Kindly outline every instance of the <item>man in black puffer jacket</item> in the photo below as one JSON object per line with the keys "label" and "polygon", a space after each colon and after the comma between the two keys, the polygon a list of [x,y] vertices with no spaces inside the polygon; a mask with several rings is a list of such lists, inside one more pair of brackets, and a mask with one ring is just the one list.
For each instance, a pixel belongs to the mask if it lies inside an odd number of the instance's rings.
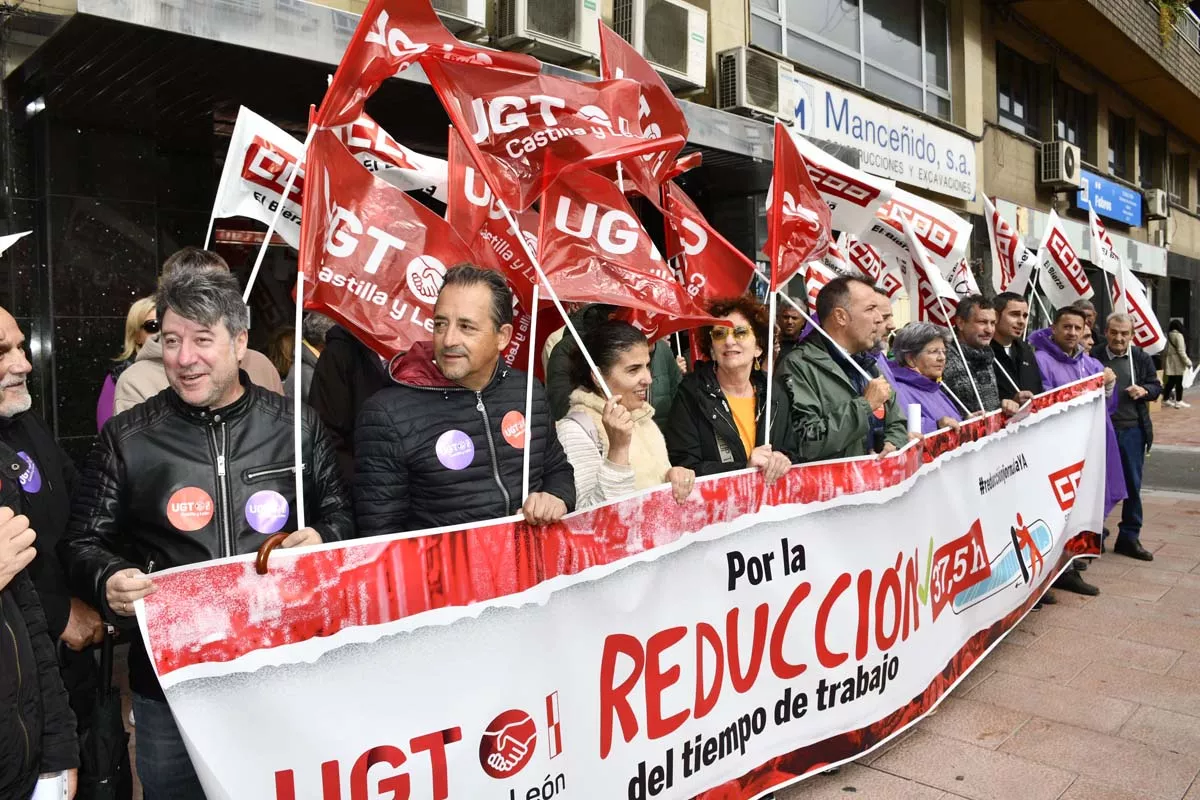
{"label": "man in black puffer jacket", "polygon": [[[170,388],[108,421],[82,475],[68,530],[58,549],[73,589],[108,620],[132,628],[135,602],[154,590],[149,572],[235,555],[254,553],[271,533],[292,532],[281,546],[294,548],[353,536],[351,507],[331,443],[314,411],[304,406],[301,424],[305,527],[299,527],[295,487],[292,401],[251,383],[237,365],[246,348],[248,313],[235,277],[226,271],[179,269],[162,279],[157,297],[164,365]],[[130,677],[137,728],[137,771],[147,798],[203,799],[202,791],[139,636],[131,635]]]}
{"label": "man in black puffer jacket", "polygon": [[434,310],[434,342],[415,344],[395,366],[395,385],[378,392],[363,406],[356,425],[354,505],[359,535],[367,536],[492,520],[522,511],[528,523],[538,525],[557,521],[575,506],[574,472],[558,441],[541,384],[534,380],[529,495],[522,499],[523,438],[527,376],[506,366],[499,360],[512,334],[512,294],[499,273],[464,264],[448,271]]}
{"label": "man in black puffer jacket", "polygon": [[25,567],[33,560],[35,532],[28,528],[28,519],[14,514],[22,509],[18,480],[27,467],[12,449],[0,443],[0,798],[29,798],[40,775],[69,771],[72,796],[79,759],[75,717],[70,709],[44,615],[32,581]]}

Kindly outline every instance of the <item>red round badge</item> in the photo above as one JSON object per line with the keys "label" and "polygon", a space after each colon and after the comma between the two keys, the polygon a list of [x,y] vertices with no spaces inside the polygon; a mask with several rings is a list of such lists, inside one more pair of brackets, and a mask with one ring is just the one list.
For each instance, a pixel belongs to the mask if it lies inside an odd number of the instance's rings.
{"label": "red round badge", "polygon": [[207,492],[197,487],[185,487],[176,491],[168,500],[166,512],[167,518],[173,526],[182,531],[189,532],[202,529],[211,521],[214,509],[213,500]]}
{"label": "red round badge", "polygon": [[519,773],[531,759],[536,747],[537,734],[535,723],[526,712],[516,709],[511,709],[500,714],[488,726],[481,739],[479,749],[479,762],[485,773],[496,779],[504,779]]}
{"label": "red round badge", "polygon": [[525,419],[522,413],[516,410],[511,410],[503,417],[501,423],[501,431],[506,442],[516,449],[524,449]]}

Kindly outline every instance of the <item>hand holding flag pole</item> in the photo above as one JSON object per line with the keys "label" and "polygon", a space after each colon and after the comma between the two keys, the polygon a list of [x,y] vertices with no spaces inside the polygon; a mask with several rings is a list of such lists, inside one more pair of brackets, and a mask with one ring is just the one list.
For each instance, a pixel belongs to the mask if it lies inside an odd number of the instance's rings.
{"label": "hand holding flag pole", "polygon": [[535,283],[532,289],[532,303],[529,339],[530,343],[527,368],[527,381],[524,420],[523,444],[522,503],[528,500],[530,492],[530,479],[531,424],[533,392],[533,379],[537,350],[533,345],[536,339],[539,297],[539,285]]}

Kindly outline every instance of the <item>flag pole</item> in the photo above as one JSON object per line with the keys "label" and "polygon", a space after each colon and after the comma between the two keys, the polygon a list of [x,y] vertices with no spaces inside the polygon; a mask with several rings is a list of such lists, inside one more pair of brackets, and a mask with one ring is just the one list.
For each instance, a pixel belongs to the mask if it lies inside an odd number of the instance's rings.
{"label": "flag pole", "polygon": [[527,368],[528,372],[525,403],[525,421],[523,435],[522,502],[528,499],[530,492],[531,431],[532,427],[531,421],[533,394],[534,372],[537,348],[535,347],[540,285],[535,284],[532,288],[532,299],[531,322],[529,334],[529,352]]}
{"label": "flag pole", "polygon": [[1016,389],[1018,393],[1022,391],[1020,387],[1017,383],[998,361],[994,361],[995,366],[1012,386]]}
{"label": "flag pole", "polygon": [[972,413],[956,394],[946,385],[944,381],[939,381],[938,384],[941,389],[957,404],[968,417]]}
{"label": "flag pole", "polygon": [[308,147],[317,128],[315,123],[310,126],[304,142],[302,151],[293,170],[289,176],[279,203],[274,213],[257,255],[243,293],[243,302],[248,303],[251,292],[256,280],[271,240],[299,173],[305,161]]}
{"label": "flag pole", "polygon": [[543,270],[541,265],[522,232],[512,212],[491,186],[485,171],[480,170],[489,186],[497,205],[508,222],[514,234],[538,276],[540,283],[562,317],[566,328],[576,343],[606,399],[612,399],[613,395],[591,355],[583,344],[582,339]]}
{"label": "flag pole", "polygon": [[302,401],[301,381],[303,344],[302,327],[303,318],[305,273],[298,269],[296,287],[294,359],[292,370],[295,381],[293,401],[293,416],[294,469],[297,531],[306,527],[303,476],[302,445]]}
{"label": "flag pole", "polygon": [[[951,336],[962,359],[964,370],[969,379],[981,411],[987,412],[987,410],[982,401],[981,395],[974,377],[971,372],[970,366],[965,356],[965,352],[956,332],[951,329]],[[940,308],[944,318],[949,324],[952,318],[948,314],[942,297],[937,295]]]}
{"label": "flag pole", "polygon": [[[829,335],[807,311],[799,306],[791,297],[784,293],[778,294],[790,305],[817,331],[831,344],[835,347],[842,356],[869,382],[873,379],[849,354],[844,348]],[[761,278],[761,273],[756,270],[756,274]]]}
{"label": "flag pole", "polygon": [[776,315],[778,290],[770,292],[769,305],[769,317],[767,350],[764,354],[767,360],[766,376],[767,380],[764,408],[764,418],[765,422],[764,443],[769,446],[771,445],[771,406],[773,391],[774,365],[775,319]]}

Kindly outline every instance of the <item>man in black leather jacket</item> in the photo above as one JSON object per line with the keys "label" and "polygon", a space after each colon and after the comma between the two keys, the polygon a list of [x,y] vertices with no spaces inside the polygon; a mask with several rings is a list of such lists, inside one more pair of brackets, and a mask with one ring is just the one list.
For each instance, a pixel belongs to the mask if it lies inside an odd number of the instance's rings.
{"label": "man in black leather jacket", "polygon": [[499,273],[463,264],[448,271],[435,307],[433,343],[416,343],[396,365],[395,384],[376,393],[360,410],[355,433],[355,510],[359,534],[365,536],[490,520],[522,512],[531,525],[555,522],[575,506],[574,472],[559,443],[542,385],[534,380],[531,436],[530,495],[522,499],[523,438],[527,376],[499,361],[512,333],[512,294]]}
{"label": "man in black leather jacket", "polygon": [[[149,574],[154,570],[255,552],[270,533],[293,531],[281,546],[294,548],[353,536],[351,507],[330,440],[315,413],[305,406],[302,413],[302,454],[306,527],[297,530],[292,401],[252,384],[237,365],[246,348],[248,317],[235,277],[218,269],[177,270],[161,280],[157,297],[164,362],[170,388],[108,421],[81,477],[67,534],[59,549],[73,588],[108,619],[126,625],[133,620],[135,602],[155,590]],[[138,635],[131,637],[130,676],[137,730],[137,770],[147,800],[203,798],[202,791]]]}

